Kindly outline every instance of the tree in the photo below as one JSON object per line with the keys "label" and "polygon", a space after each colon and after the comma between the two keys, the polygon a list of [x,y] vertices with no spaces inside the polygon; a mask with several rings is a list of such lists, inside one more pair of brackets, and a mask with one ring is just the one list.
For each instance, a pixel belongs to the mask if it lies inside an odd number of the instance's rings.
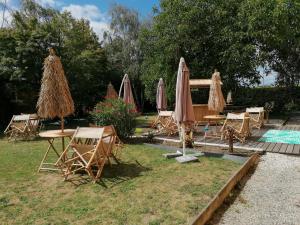
{"label": "tree", "polygon": [[142,54],[140,49],[139,36],[139,32],[141,28],[141,24],[138,13],[133,10],[120,5],[115,5],[110,9],[111,20],[110,27],[110,31],[107,31],[104,35],[104,46],[107,53],[108,57],[109,64],[111,64],[114,70],[121,75],[127,73],[132,80],[133,90],[135,98],[139,106],[142,107],[143,94],[143,90],[140,79],[141,73]]}
{"label": "tree", "polygon": [[155,86],[160,76],[166,80],[169,100],[174,102],[174,92],[176,76],[176,72],[180,56],[184,56],[191,71],[191,78],[195,77],[200,78],[210,78],[215,68],[221,72],[221,76],[224,83],[224,88],[234,90],[243,84],[253,84],[259,82],[259,75],[257,68],[260,64],[260,60],[257,56],[257,50],[255,40],[248,35],[248,28],[246,22],[241,15],[239,11],[243,0],[231,0],[227,1],[217,0],[212,1],[210,0],[162,0],[158,13],[154,15],[153,22],[151,28],[142,30],[141,35],[142,51],[144,54],[144,59],[142,67],[143,79],[145,86],[145,91],[147,98],[154,100],[154,96]]}
{"label": "tree", "polygon": [[297,0],[270,0],[266,1],[262,0],[258,0],[254,1],[245,1],[241,9],[241,11],[245,18],[249,28],[249,32],[256,41],[260,56],[266,65],[271,69],[279,73],[279,75],[277,80],[279,85],[286,87],[291,91],[291,98],[294,87],[299,85],[300,77],[300,2]]}
{"label": "tree", "polygon": [[1,96],[6,96],[8,100],[6,104],[15,109],[9,112],[31,112],[35,111],[35,106],[39,92],[44,58],[48,55],[47,51],[49,47],[54,47],[61,58],[78,114],[82,109],[93,107],[105,94],[106,86],[108,83],[110,74],[107,67],[107,60],[105,52],[99,42],[98,38],[91,28],[88,21],[84,20],[77,20],[72,17],[70,13],[62,13],[50,8],[44,8],[31,0],[23,0],[21,8],[13,13],[13,20],[10,27],[0,29],[0,76]]}

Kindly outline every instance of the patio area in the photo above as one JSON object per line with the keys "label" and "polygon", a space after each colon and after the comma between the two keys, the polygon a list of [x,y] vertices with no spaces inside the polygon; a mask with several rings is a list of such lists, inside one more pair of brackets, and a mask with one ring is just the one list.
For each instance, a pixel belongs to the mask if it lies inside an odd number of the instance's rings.
{"label": "patio area", "polygon": [[[295,114],[283,125],[283,121],[271,120],[271,123],[267,124],[260,129],[252,129],[251,133],[253,134],[248,138],[245,143],[234,142],[234,148],[238,149],[256,151],[262,152],[263,151],[277,153],[297,155],[300,155],[300,144],[289,144],[276,142],[264,142],[260,141],[261,137],[267,132],[271,130],[278,130],[300,131],[300,124],[299,122],[300,118],[300,114]],[[201,132],[194,134],[194,143],[198,146],[208,146],[224,148],[228,148],[228,140],[222,140],[219,138],[214,138],[210,137],[204,138],[204,126],[201,126],[197,129]],[[160,140],[175,141],[179,141],[178,136],[158,136],[157,139]]]}

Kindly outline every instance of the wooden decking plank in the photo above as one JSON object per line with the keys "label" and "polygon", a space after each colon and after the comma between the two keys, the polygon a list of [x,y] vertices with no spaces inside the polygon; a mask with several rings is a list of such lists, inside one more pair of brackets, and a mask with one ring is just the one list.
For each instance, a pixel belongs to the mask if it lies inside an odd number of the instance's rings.
{"label": "wooden decking plank", "polygon": [[287,155],[288,154],[292,154],[293,153],[293,149],[295,145],[290,144],[290,146],[289,144],[286,150]]}
{"label": "wooden decking plank", "polygon": [[282,143],[275,143],[275,145],[273,149],[272,148],[272,152],[279,152],[282,145]]}
{"label": "wooden decking plank", "polygon": [[276,145],[276,143],[270,143],[268,147],[267,146],[266,151],[271,152],[273,152],[273,150]]}
{"label": "wooden decking plank", "polygon": [[293,152],[293,154],[295,154],[299,155],[300,153],[300,145],[296,144],[298,145],[294,145]]}
{"label": "wooden decking plank", "polygon": [[290,145],[288,144],[283,143],[280,147],[279,152],[280,153],[285,153],[287,149],[287,147]]}

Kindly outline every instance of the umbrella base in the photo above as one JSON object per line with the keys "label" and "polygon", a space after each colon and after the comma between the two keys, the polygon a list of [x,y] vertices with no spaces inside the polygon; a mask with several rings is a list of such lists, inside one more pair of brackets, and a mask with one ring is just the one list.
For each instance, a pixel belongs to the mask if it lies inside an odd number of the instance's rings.
{"label": "umbrella base", "polygon": [[173,158],[175,158],[183,155],[182,154],[181,152],[177,152],[175,153],[171,153],[163,154],[164,157],[168,159]]}
{"label": "umbrella base", "polygon": [[199,159],[197,157],[189,155],[185,155],[183,156],[177,157],[176,160],[180,163],[185,163],[199,161]]}

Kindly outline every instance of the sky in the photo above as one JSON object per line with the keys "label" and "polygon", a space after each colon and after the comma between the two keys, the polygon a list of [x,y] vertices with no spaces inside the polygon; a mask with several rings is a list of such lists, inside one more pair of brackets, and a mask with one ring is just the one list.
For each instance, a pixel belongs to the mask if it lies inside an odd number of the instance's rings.
{"label": "sky", "polygon": [[[147,18],[152,12],[152,8],[159,5],[159,0],[37,0],[35,1],[44,6],[49,6],[57,9],[61,11],[69,11],[76,18],[83,18],[89,20],[90,24],[93,29],[98,35],[101,40],[104,30],[108,30],[109,24],[109,19],[108,12],[110,8],[113,4],[117,3],[136,10],[142,18]],[[0,4],[6,2],[9,8],[16,9],[20,7],[20,0],[0,0]],[[6,17],[7,21],[10,21],[11,17],[7,12]],[[0,14],[2,14],[3,7],[0,7]]]}

